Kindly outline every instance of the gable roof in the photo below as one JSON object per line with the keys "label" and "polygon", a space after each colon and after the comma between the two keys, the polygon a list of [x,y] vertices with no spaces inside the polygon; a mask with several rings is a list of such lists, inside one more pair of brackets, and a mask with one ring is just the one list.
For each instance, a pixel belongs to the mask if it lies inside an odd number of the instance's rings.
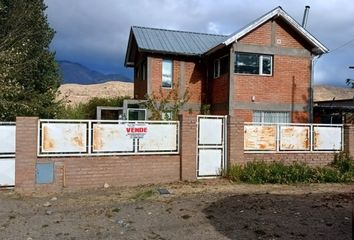
{"label": "gable roof", "polygon": [[[172,30],[152,28],[135,26],[131,28],[126,55],[125,60],[125,66],[134,66],[134,57],[135,51],[145,52],[149,52],[190,56],[199,56],[211,53],[218,49],[228,46],[233,43],[271,19],[278,17],[280,17],[286,22],[311,45],[313,46],[312,51],[316,56],[330,51],[295,20],[289,15],[279,6],[262,16],[252,22],[229,36],[203,33],[192,32]],[[133,43],[136,43],[136,50]]]}
{"label": "gable roof", "polygon": [[136,26],[132,26],[131,29],[128,46],[126,60],[125,64],[129,66],[129,61],[127,61],[130,56],[129,48],[131,47],[132,41],[136,41],[137,45],[139,51],[144,52],[151,52],[160,53],[181,55],[190,56],[200,56],[208,50],[223,41],[229,37],[225,35],[221,35],[202,33],[182,31],[153,28]]}
{"label": "gable roof", "polygon": [[[231,35],[224,41],[218,45],[226,45],[227,46],[231,44],[244,36],[260,26],[271,19],[275,17],[280,17],[284,20],[307,41],[314,46],[313,52],[317,54],[321,54],[329,52],[329,49],[326,47],[312,35],[294,19],[288,14],[279,6],[262,16],[252,22]],[[217,44],[213,49],[218,48]]]}

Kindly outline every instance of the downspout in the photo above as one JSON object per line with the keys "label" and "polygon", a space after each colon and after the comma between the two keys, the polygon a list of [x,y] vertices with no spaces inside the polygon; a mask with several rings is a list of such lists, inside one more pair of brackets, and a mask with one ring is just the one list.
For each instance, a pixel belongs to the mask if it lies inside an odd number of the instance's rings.
{"label": "downspout", "polygon": [[313,117],[313,105],[314,107],[313,100],[314,96],[313,91],[314,73],[314,68],[316,61],[323,55],[321,54],[317,56],[314,56],[311,61],[311,71],[309,91],[309,123],[313,123],[314,118]]}

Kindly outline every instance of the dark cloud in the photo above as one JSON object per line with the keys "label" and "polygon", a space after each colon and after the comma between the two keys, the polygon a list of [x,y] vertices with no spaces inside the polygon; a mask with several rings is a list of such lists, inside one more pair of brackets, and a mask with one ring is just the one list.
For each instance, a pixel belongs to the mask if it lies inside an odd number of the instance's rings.
{"label": "dark cloud", "polygon": [[299,22],[301,23],[305,4],[311,6],[308,22],[308,30],[325,45],[333,51],[317,60],[315,66],[315,84],[328,84],[345,85],[345,78],[354,77],[354,71],[347,68],[354,65],[354,42],[340,49],[335,49],[354,38],[354,2],[347,0],[328,1],[318,0],[309,1],[305,0],[290,1],[284,0],[251,1],[247,2],[238,0],[233,1],[221,0],[217,1],[209,0],[183,0],[179,1],[171,0],[106,0],[102,1],[92,0],[46,0],[48,18],[51,25],[57,32],[51,47],[56,51],[57,58],[69,60],[81,63],[99,71],[110,73],[117,72],[131,74],[123,65],[130,27],[134,25],[203,32],[229,34],[237,30],[275,7],[280,6]]}

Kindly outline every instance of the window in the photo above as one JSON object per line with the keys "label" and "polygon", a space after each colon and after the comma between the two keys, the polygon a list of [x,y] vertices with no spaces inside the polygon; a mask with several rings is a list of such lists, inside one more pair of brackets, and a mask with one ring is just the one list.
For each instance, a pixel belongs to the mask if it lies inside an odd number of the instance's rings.
{"label": "window", "polygon": [[127,120],[146,120],[146,109],[129,108],[127,110]]}
{"label": "window", "polygon": [[147,78],[147,61],[145,60],[141,65],[142,71],[141,69],[142,75],[142,80],[146,80]]}
{"label": "window", "polygon": [[162,65],[162,87],[165,88],[172,88],[172,68],[173,70],[172,64],[172,60],[168,60],[164,59]]}
{"label": "window", "polygon": [[224,56],[220,58],[214,60],[214,78],[220,77],[222,75],[228,72],[229,66],[229,58],[228,56]]}
{"label": "window", "polygon": [[290,116],[289,112],[279,112],[261,111],[255,111],[253,114],[253,122],[275,123],[290,123]]}
{"label": "window", "polygon": [[236,53],[235,66],[235,73],[257,74],[260,75],[272,75],[272,56],[270,55],[266,55],[250,53]]}

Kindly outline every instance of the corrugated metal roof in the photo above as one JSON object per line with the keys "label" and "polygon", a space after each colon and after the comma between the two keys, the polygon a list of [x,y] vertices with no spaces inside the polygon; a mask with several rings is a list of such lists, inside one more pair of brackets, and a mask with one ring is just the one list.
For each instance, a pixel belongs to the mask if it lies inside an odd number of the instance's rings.
{"label": "corrugated metal roof", "polygon": [[211,48],[215,46],[221,42],[226,40],[229,36],[222,35],[218,35],[202,33],[191,32],[171,30],[151,28],[145,27],[133,26],[132,29],[139,49],[144,50],[158,52],[171,53],[187,55],[201,55]]}

